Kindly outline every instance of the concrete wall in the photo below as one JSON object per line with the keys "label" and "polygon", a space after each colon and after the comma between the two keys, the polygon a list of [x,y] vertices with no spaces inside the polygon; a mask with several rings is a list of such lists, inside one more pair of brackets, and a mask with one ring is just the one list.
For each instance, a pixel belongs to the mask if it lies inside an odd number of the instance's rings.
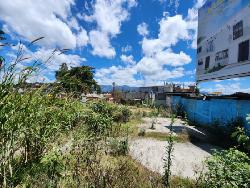
{"label": "concrete wall", "polygon": [[227,123],[234,119],[238,117],[243,117],[246,128],[250,131],[250,126],[247,122],[246,120],[247,114],[250,114],[250,100],[246,100],[224,99],[209,99],[205,100],[199,99],[186,98],[179,96],[172,96],[172,101],[171,99],[172,107],[174,107],[178,104],[182,104],[183,105],[188,117],[189,118],[193,121],[203,125],[211,126],[215,121],[219,121],[221,125],[227,125]]}
{"label": "concrete wall", "polygon": [[141,99],[144,100],[147,98],[148,98],[148,94],[147,93],[135,92],[122,92],[121,95],[122,99],[127,100]]}

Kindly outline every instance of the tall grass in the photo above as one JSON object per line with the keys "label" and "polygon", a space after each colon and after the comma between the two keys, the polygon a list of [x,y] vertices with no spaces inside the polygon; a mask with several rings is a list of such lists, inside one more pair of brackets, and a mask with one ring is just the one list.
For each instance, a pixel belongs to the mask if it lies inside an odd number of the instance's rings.
{"label": "tall grass", "polygon": [[37,67],[36,62],[30,67],[18,70],[18,64],[25,60],[23,45],[21,43],[18,49],[16,58],[13,62],[5,63],[0,69],[1,80],[0,83],[0,184],[4,187],[11,186],[15,186],[18,181],[19,175],[23,168],[35,161],[39,161],[46,151],[46,147],[49,142],[53,140],[58,132],[68,130],[74,125],[81,114],[82,107],[77,102],[70,99],[58,99],[49,94],[45,94],[42,89],[34,90],[28,90],[21,92],[21,87],[25,85],[27,78],[34,72]]}

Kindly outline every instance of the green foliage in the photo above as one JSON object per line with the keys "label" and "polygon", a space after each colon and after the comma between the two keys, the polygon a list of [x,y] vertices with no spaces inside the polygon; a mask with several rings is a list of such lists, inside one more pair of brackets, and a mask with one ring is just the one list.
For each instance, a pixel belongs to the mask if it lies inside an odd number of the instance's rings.
{"label": "green foliage", "polygon": [[154,118],[158,117],[159,113],[159,112],[158,108],[153,107],[151,111],[149,112],[148,116],[151,117],[156,117]]}
{"label": "green foliage", "polygon": [[115,122],[120,123],[124,123],[128,122],[132,114],[128,107],[124,106],[120,106],[105,102],[106,101],[99,101],[91,104],[91,108],[94,112],[102,114],[104,116],[106,116],[112,118]]}
{"label": "green foliage", "polygon": [[174,112],[175,115],[182,118],[182,119],[186,118],[186,113],[183,105],[180,103],[181,104],[177,104],[175,107]]}
{"label": "green foliage", "polygon": [[90,107],[93,111],[94,112],[99,113],[103,115],[108,117],[112,117],[116,107],[110,103],[108,103],[104,101],[97,101],[99,102],[95,102],[91,104],[90,103]]}
{"label": "green foliage", "polygon": [[128,153],[129,148],[128,147],[128,139],[126,138],[127,139],[121,138],[109,138],[108,142],[107,140],[108,148],[108,153],[114,156],[123,155],[127,155]]}
{"label": "green foliage", "polygon": [[189,141],[189,137],[187,133],[183,133],[178,135],[170,135],[169,133],[155,132],[147,132],[142,136],[145,136],[147,138],[151,138],[161,141],[169,141],[171,139],[175,142],[183,142],[181,143],[187,142]]}
{"label": "green foliage", "polygon": [[113,114],[114,121],[120,123],[127,123],[129,121],[132,114],[130,110],[129,111],[128,107],[124,106],[120,106],[116,108]]}
{"label": "green foliage", "polygon": [[140,128],[138,134],[138,136],[145,136],[146,132],[146,130],[144,128]]}
{"label": "green foliage", "polygon": [[69,69],[68,68],[66,63],[63,63],[60,68],[56,73],[56,77],[58,81],[62,84],[62,88],[67,92],[78,94],[79,93],[90,93],[95,91],[99,93],[100,93],[100,87],[94,79],[94,68],[88,66],[76,67]]}
{"label": "green foliage", "polygon": [[[1,99],[2,103],[0,105],[0,115],[1,129],[0,134],[1,140],[0,144],[2,149],[0,154],[1,164],[1,170],[6,178],[10,181],[16,173],[12,171],[18,171],[20,165],[30,163],[33,161],[40,160],[47,145],[51,141],[55,138],[57,132],[61,132],[70,130],[80,116],[81,110],[76,102],[70,100],[68,101],[63,101],[60,99],[55,99],[51,100],[50,96],[42,95],[39,91],[31,92],[27,92],[23,94],[14,91]],[[13,165],[15,161],[15,157],[18,152],[18,164]],[[6,164],[13,167],[7,169],[5,168]]]}
{"label": "green foliage", "polygon": [[170,187],[179,188],[196,188],[200,186],[197,186],[193,180],[186,178],[184,178],[173,176],[170,181]]}
{"label": "green foliage", "polygon": [[228,150],[222,151],[220,152],[216,151],[211,158],[209,158],[206,162],[206,163],[208,170],[204,177],[204,186],[207,187],[215,188],[220,187],[249,187],[250,183],[250,159],[246,154],[235,149],[230,149]]}
{"label": "green foliage", "polygon": [[247,150],[249,153],[250,151],[250,138],[247,134],[245,128],[239,127],[238,126],[234,132],[233,132],[231,136],[232,136],[232,137],[238,144],[240,146]]}
{"label": "green foliage", "polygon": [[[48,93],[46,94],[42,92],[42,89],[32,90],[24,90],[23,92],[19,92],[21,86],[25,84],[28,77],[36,70],[37,66],[25,68],[21,71],[17,71],[16,66],[25,59],[23,50],[24,46],[20,43],[17,56],[14,62],[7,63],[3,65],[0,70],[1,79],[0,84],[0,149],[0,186],[6,187],[7,185],[11,187],[17,186],[21,182],[28,178],[28,174],[33,172],[34,168],[45,170],[51,164],[41,165],[40,163],[45,155],[45,153],[48,149],[49,144],[55,140],[58,134],[69,131],[79,123],[83,113],[84,109],[81,103],[70,98],[60,99]],[[41,39],[37,39],[31,43],[33,43]]]}
{"label": "green foliage", "polygon": [[171,174],[172,158],[172,154],[174,149],[173,145],[174,146],[173,128],[173,125],[175,121],[175,118],[173,114],[172,116],[170,126],[169,140],[168,138],[167,142],[168,144],[166,148],[166,158],[164,158],[164,174],[162,179],[163,181],[163,186],[167,188],[171,187],[170,182],[171,178]]}
{"label": "green foliage", "polygon": [[102,136],[108,136],[112,128],[112,123],[113,125],[112,118],[107,116],[106,116],[102,114],[90,112],[87,115],[86,119],[85,117],[85,125],[87,133],[91,135],[99,137]]}
{"label": "green foliage", "polygon": [[122,98],[122,91],[118,90],[114,90],[113,93],[113,95],[115,102],[120,103]]}

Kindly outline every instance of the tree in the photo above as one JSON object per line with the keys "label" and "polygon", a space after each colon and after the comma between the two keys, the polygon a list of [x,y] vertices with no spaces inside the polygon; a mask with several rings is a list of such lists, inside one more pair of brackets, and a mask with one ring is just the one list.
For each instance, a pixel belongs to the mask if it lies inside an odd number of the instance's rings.
{"label": "tree", "polygon": [[116,102],[120,103],[122,98],[122,92],[119,90],[114,90],[113,93],[113,97],[115,101]]}
{"label": "tree", "polygon": [[100,94],[100,87],[94,79],[94,68],[89,66],[74,67],[70,69],[68,69],[67,63],[63,63],[58,71],[56,71],[56,80],[60,82],[62,87],[66,92],[81,93],[90,93],[95,91]]}

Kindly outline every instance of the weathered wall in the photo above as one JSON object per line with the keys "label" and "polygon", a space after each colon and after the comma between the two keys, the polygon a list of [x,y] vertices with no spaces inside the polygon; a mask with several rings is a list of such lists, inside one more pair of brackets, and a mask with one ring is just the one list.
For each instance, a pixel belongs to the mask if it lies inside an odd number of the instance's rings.
{"label": "weathered wall", "polygon": [[247,122],[246,120],[247,114],[250,114],[250,100],[246,100],[226,99],[208,99],[204,100],[200,99],[185,98],[180,96],[172,96],[172,101],[171,99],[172,107],[174,107],[178,104],[182,104],[183,105],[188,117],[189,118],[193,121],[203,125],[211,126],[215,121],[219,121],[221,125],[226,125],[232,120],[237,118],[238,117],[242,117],[244,120],[245,125],[248,129],[250,132],[250,126]]}

